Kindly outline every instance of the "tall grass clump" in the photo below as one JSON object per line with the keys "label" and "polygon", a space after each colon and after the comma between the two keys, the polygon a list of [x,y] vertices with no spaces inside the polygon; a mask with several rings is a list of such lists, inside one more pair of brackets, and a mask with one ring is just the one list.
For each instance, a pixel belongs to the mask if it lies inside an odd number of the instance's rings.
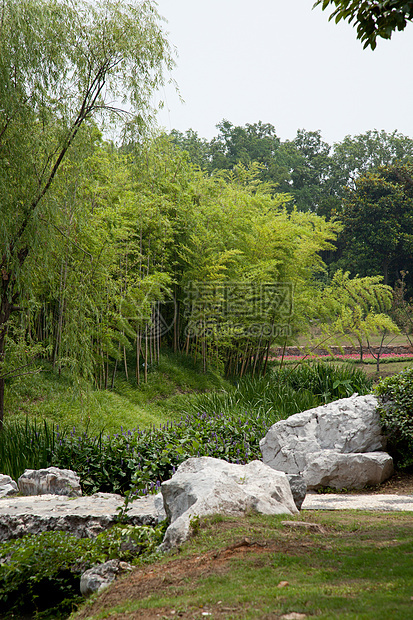
{"label": "tall grass clump", "polygon": [[61,440],[59,433],[58,426],[50,425],[45,421],[38,423],[35,419],[32,423],[27,417],[24,422],[20,421],[14,421],[6,423],[0,433],[0,472],[10,476],[15,480],[23,473],[25,469],[40,469],[50,466],[55,447],[57,441]]}
{"label": "tall grass clump", "polygon": [[275,423],[296,413],[342,398],[350,396],[355,392],[365,394],[371,392],[372,382],[363,371],[352,366],[336,366],[320,362],[318,363],[302,363],[293,368],[276,368],[262,377],[253,377],[247,376],[238,381],[233,391],[224,391],[198,395],[187,407],[186,413],[222,411],[228,415],[232,413],[236,415],[247,410],[252,419],[258,419],[268,427]]}
{"label": "tall grass clump", "polygon": [[318,362],[314,363],[301,363],[292,369],[284,367],[274,370],[273,375],[273,380],[287,384],[297,391],[305,389],[315,395],[320,402],[319,404],[324,404],[332,401],[351,396],[355,392],[362,395],[367,394],[371,392],[373,383],[372,379],[367,376],[364,371],[351,365],[333,365],[328,363]]}

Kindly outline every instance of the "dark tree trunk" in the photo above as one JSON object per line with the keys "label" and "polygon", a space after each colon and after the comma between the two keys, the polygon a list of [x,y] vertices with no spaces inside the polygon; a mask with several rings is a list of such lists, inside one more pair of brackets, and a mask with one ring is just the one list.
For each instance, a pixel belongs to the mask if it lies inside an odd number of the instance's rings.
{"label": "dark tree trunk", "polygon": [[5,341],[8,323],[13,307],[7,296],[8,280],[4,280],[4,274],[3,272],[2,289],[2,293],[0,311],[0,431],[3,427],[4,411],[4,394],[5,380],[3,367],[4,363],[5,349]]}

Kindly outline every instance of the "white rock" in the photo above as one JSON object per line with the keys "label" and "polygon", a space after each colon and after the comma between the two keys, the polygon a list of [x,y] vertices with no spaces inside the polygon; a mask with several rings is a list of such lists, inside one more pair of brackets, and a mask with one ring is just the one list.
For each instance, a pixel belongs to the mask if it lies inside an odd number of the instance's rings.
{"label": "white rock", "polygon": [[22,495],[29,496],[48,494],[56,495],[60,495],[72,497],[77,497],[82,495],[79,476],[71,470],[61,469],[54,467],[50,467],[46,469],[34,470],[26,469],[24,473],[19,477],[18,482],[19,489]]}
{"label": "white rock", "polygon": [[[385,442],[381,432],[379,417],[376,411],[377,401],[373,395],[359,396],[355,394],[351,397],[339,400],[292,416],[273,425],[260,443],[264,463],[277,470],[284,471],[290,474],[302,474],[309,489],[324,486],[330,486],[336,488],[361,488],[367,484],[379,484],[393,473],[393,464],[390,456],[382,452]],[[361,457],[360,453],[374,453],[369,457]],[[377,456],[380,451],[383,456]]]}
{"label": "white rock", "polygon": [[180,465],[172,478],[161,485],[161,490],[164,500],[164,507],[171,524],[167,529],[162,547],[164,550],[181,543],[188,537],[190,530],[190,522],[194,517],[215,514],[241,514],[251,509],[264,514],[298,514],[287,477],[283,472],[274,471],[260,461],[254,461],[245,465],[239,465],[209,457],[200,458],[190,458]]}
{"label": "white rock", "polygon": [[94,593],[102,590],[111,584],[120,573],[128,570],[132,570],[132,566],[124,562],[120,562],[118,559],[113,559],[101,564],[93,566],[92,568],[86,571],[81,575],[80,586],[80,591],[83,596],[87,597]]}
{"label": "white rock", "polygon": [[14,495],[16,495],[19,491],[18,487],[15,481],[8,475],[0,474],[0,497],[8,497]]}
{"label": "white rock", "polygon": [[311,454],[311,459],[302,475],[307,481],[308,488],[313,489],[328,486],[337,489],[361,489],[368,485],[375,485],[380,484],[391,476],[394,470],[392,458],[385,452],[376,452],[344,454],[328,450]]}

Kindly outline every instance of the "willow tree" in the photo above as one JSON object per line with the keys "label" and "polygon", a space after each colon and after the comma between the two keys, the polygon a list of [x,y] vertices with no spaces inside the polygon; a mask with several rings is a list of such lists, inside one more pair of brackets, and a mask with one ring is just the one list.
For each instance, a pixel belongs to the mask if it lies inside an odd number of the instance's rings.
{"label": "willow tree", "polygon": [[[172,66],[173,61],[153,3],[147,0],[124,3],[117,0],[98,0],[90,4],[84,0],[3,0],[0,6],[0,317],[0,427],[3,422],[5,362],[5,341],[12,312],[21,308],[22,293],[30,290],[32,280],[29,265],[32,254],[48,254],[43,237],[45,227],[52,223],[56,212],[60,207],[53,196],[53,186],[64,160],[74,145],[84,125],[93,120],[119,121],[124,116],[130,131],[142,128],[151,116],[151,94],[163,83],[165,70]],[[124,104],[128,109],[127,114],[118,108]]]}

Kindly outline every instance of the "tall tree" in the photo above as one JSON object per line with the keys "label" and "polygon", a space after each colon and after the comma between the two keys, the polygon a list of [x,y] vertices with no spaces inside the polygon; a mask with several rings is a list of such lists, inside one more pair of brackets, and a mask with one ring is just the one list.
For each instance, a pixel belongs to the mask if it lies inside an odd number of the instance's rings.
{"label": "tall tree", "polygon": [[58,206],[52,196],[53,185],[65,158],[77,139],[82,128],[91,119],[105,116],[110,122],[123,113],[114,107],[114,101],[129,102],[128,125],[130,130],[141,128],[150,115],[150,96],[163,81],[163,68],[172,64],[169,48],[159,24],[159,16],[150,0],[126,4],[113,0],[99,0],[91,4],[81,0],[3,0],[0,9],[0,195],[1,222],[0,239],[0,271],[2,275],[0,286],[0,427],[3,419],[4,395],[4,376],[1,369],[4,359],[4,345],[11,313],[19,307],[22,291],[30,285],[28,274],[29,256],[36,252],[46,252],[39,244],[46,223],[52,222]]}
{"label": "tall tree", "polygon": [[333,167],[333,175],[335,179],[335,186],[341,189],[341,195],[343,195],[343,190],[345,186],[354,187],[356,179],[367,172],[380,166],[389,166],[397,164],[413,162],[413,140],[396,131],[390,133],[383,131],[371,130],[355,136],[348,135],[340,142],[334,144],[332,157]]}
{"label": "tall tree", "polygon": [[212,139],[209,145],[210,151],[210,164],[209,171],[220,170],[231,170],[238,164],[248,165],[254,162],[260,163],[261,168],[259,175],[260,180],[276,184],[283,182],[288,174],[284,166],[284,162],[277,156],[280,145],[280,140],[273,125],[260,122],[237,127],[225,119],[217,125],[219,131],[218,136]]}
{"label": "tall tree", "polygon": [[341,258],[338,262],[338,266],[343,265],[355,275],[369,276],[380,274],[384,277],[384,284],[394,284],[401,270],[408,270],[413,252],[413,165],[396,165],[380,168],[357,179],[354,190],[350,190],[343,206],[342,221],[344,226],[340,242],[344,244]]}

